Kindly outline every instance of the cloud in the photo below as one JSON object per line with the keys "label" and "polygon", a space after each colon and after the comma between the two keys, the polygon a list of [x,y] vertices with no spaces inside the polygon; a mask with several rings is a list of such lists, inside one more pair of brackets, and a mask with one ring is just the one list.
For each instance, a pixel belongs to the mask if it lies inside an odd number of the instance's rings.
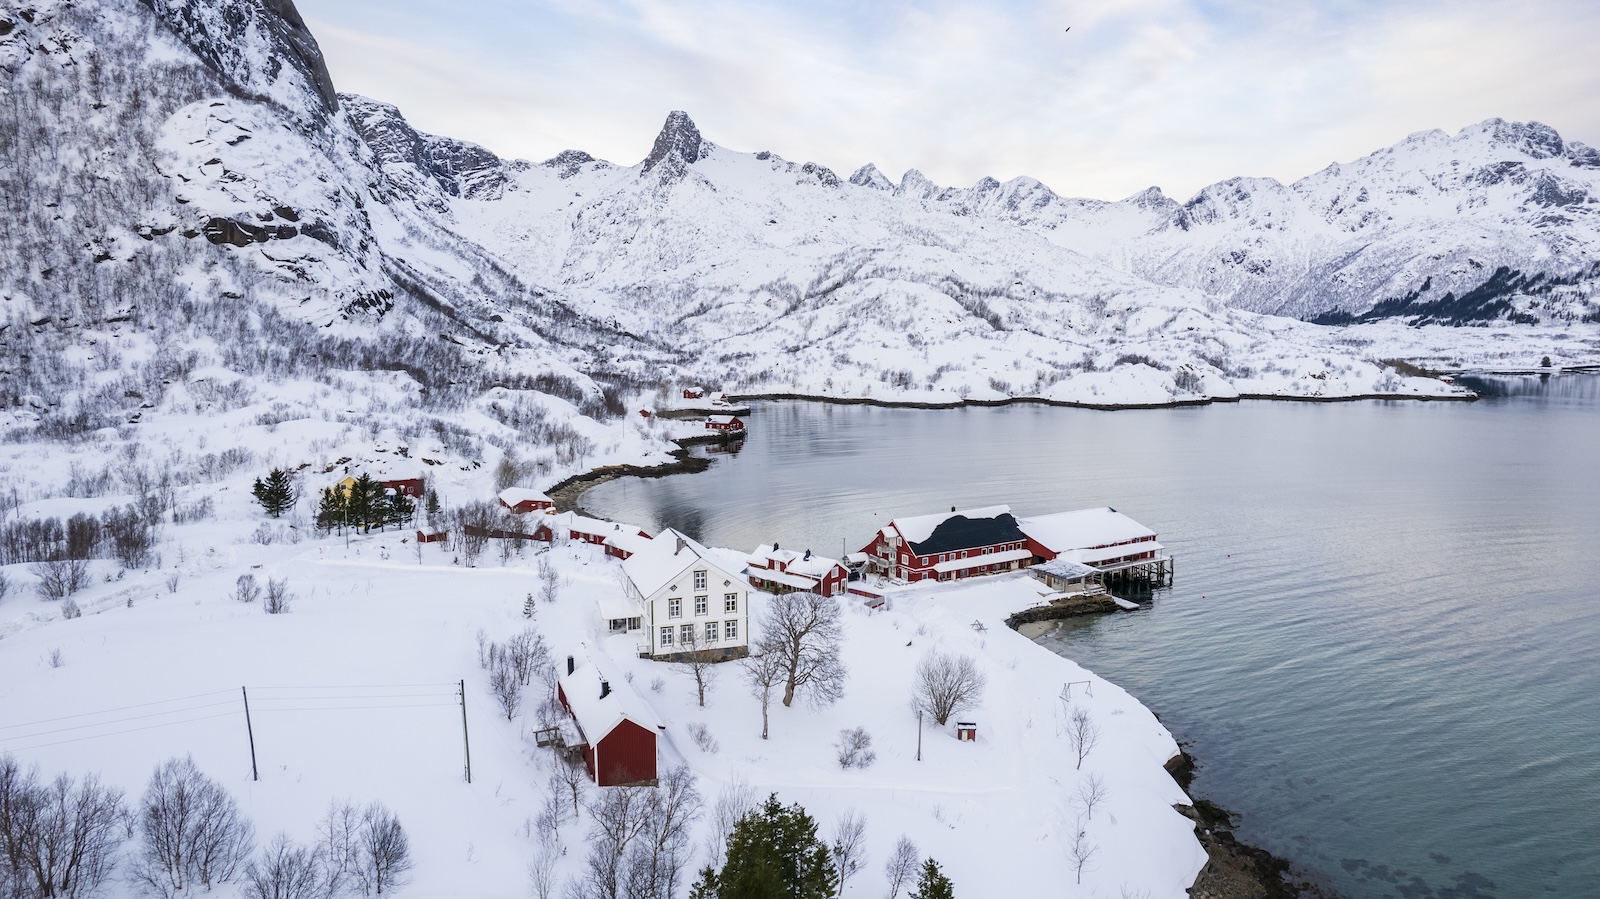
{"label": "cloud", "polygon": [[1288,4],[1241,0],[1057,0],[1037,3],[899,2],[752,3],[727,0],[460,0],[447,6],[418,0],[300,0],[340,88],[397,104],[419,128],[482,143],[504,155],[540,159],[572,146],[629,165],[644,156],[667,110],[687,109],[710,140],[738,150],[766,149],[847,172],[870,160],[892,174],[914,166],[941,183],[966,185],[983,176],[1032,175],[1063,193],[1111,198],[1157,183],[1180,198],[1225,176],[1264,175],[1290,181],[1335,160],[1348,160],[1430,127],[1454,129],[1491,116],[1539,119],[1578,139],[1600,143],[1600,68],[1586,62],[1585,49],[1600,40],[1600,11],[1579,0],[1425,0],[1409,3],[1345,0]]}

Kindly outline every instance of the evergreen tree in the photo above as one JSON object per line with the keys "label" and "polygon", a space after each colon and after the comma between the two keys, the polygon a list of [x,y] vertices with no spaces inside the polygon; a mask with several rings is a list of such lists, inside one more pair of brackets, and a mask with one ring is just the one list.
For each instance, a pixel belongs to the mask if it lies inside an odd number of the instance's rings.
{"label": "evergreen tree", "polygon": [[364,532],[369,532],[372,526],[383,524],[386,500],[382,486],[364,472],[349,488],[346,499],[349,520],[352,525],[361,527]]}
{"label": "evergreen tree", "polygon": [[726,861],[720,874],[708,878],[709,869],[695,886],[698,896],[715,896],[719,899],[768,899],[773,896],[788,899],[826,899],[833,896],[837,883],[827,848],[818,837],[816,823],[799,804],[783,807],[773,793],[760,809],[742,818],[728,837]]}
{"label": "evergreen tree", "polygon": [[433,488],[428,488],[425,494],[425,511],[430,517],[431,524],[431,516],[438,514],[441,508],[437,492]]}
{"label": "evergreen tree", "polygon": [[341,529],[348,524],[348,504],[346,495],[336,487],[328,487],[321,492],[316,516],[316,526],[324,530]]}
{"label": "evergreen tree", "polygon": [[275,467],[264,480],[260,478],[256,479],[252,492],[254,497],[268,514],[276,518],[293,507],[298,498],[288,472]]}
{"label": "evergreen tree", "polygon": [[415,503],[401,491],[397,489],[385,499],[383,524],[401,525],[409,521],[415,510]]}
{"label": "evergreen tree", "polygon": [[527,595],[523,608],[523,614],[526,619],[531,619],[535,617],[536,607],[534,596],[530,591]]}
{"label": "evergreen tree", "polygon": [[924,863],[916,889],[910,895],[910,899],[953,899],[953,884],[940,870],[939,865],[930,857]]}

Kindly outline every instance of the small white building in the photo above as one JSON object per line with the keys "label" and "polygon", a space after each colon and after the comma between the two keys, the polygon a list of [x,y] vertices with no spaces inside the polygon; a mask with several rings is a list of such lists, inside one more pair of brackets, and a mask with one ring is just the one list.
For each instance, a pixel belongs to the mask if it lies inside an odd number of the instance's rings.
{"label": "small white building", "polygon": [[669,660],[686,652],[713,651],[731,659],[748,655],[750,583],[702,545],[670,528],[640,545],[622,565],[630,603],[626,609],[615,603],[601,612],[615,633],[619,620],[625,630],[634,618],[644,626],[639,649],[641,656]]}

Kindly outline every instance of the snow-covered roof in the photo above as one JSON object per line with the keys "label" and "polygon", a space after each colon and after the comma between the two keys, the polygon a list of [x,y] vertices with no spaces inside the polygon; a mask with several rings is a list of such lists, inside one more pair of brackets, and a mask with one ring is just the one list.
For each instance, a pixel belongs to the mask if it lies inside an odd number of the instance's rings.
{"label": "snow-covered roof", "polygon": [[1155,537],[1154,531],[1109,507],[1100,507],[1019,519],[1019,526],[1028,536],[1052,551],[1057,553]]}
{"label": "snow-covered roof", "polygon": [[736,577],[720,564],[705,546],[669,527],[642,546],[628,559],[623,562],[623,570],[642,596],[649,597],[682,575],[692,566],[702,560],[728,577]]}
{"label": "snow-covered roof", "polygon": [[650,543],[650,538],[643,535],[639,529],[624,526],[620,526],[607,535],[604,541],[605,545],[615,547],[630,555],[638,552]]}
{"label": "snow-covered roof", "polygon": [[752,577],[804,590],[813,590],[818,584],[818,579],[813,577],[781,571],[774,569],[756,568],[751,573]]}
{"label": "snow-covered roof", "polygon": [[[653,732],[657,730],[660,723],[652,708],[633,688],[607,654],[584,640],[569,652],[574,662],[574,671],[568,674],[566,656],[557,657],[558,681],[573,715],[591,745],[597,743],[613,730],[622,720],[627,719]],[[603,680],[609,687],[609,694],[601,696]]]}
{"label": "snow-covered roof", "polygon": [[513,507],[521,503],[529,501],[547,503],[553,502],[549,496],[539,491],[530,488],[516,487],[509,487],[500,492],[499,499],[508,506]]}
{"label": "snow-covered roof", "polygon": [[643,617],[643,610],[637,602],[631,598],[615,593],[608,592],[602,594],[597,601],[602,619],[606,621],[639,617]]}
{"label": "snow-covered roof", "polygon": [[624,525],[614,522],[586,517],[569,511],[558,516],[557,520],[560,526],[568,530],[584,534],[609,537],[610,535],[631,529],[632,533],[638,533],[639,529],[628,525]]}
{"label": "snow-covered roof", "polygon": [[825,576],[836,567],[843,567],[838,560],[814,554],[781,549],[764,543],[749,556],[748,565],[760,569],[776,569],[777,565],[782,564],[787,572],[819,579]]}
{"label": "snow-covered roof", "polygon": [[891,521],[891,526],[897,529],[904,539],[913,544],[925,542],[939,525],[951,518],[959,516],[971,519],[989,519],[1010,513],[1010,508],[1007,504],[994,506],[905,518],[896,518]]}
{"label": "snow-covered roof", "polygon": [[731,415],[712,415],[707,417],[707,423],[725,424],[729,424],[736,420],[735,416]]}
{"label": "snow-covered roof", "polygon": [[1032,566],[1032,571],[1064,579],[1079,579],[1094,576],[1100,574],[1098,570],[1088,565],[1060,557],[1052,560]]}
{"label": "snow-covered roof", "polygon": [[954,559],[936,564],[932,567],[936,572],[946,573],[994,564],[1000,564],[1032,558],[1032,551],[1025,548],[994,553],[973,555],[963,559]]}
{"label": "snow-covered roof", "polygon": [[1091,549],[1074,550],[1062,554],[1057,558],[1092,565],[1128,556],[1151,552],[1159,553],[1165,547],[1157,541],[1144,541]]}

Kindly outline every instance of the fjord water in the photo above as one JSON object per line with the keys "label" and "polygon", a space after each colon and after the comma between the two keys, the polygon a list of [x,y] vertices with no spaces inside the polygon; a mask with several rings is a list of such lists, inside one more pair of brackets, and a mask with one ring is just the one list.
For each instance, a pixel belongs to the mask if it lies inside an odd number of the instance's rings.
{"label": "fjord water", "polygon": [[1035,406],[919,410],[799,403],[759,404],[744,448],[699,474],[605,483],[582,497],[590,512],[655,528],[672,525],[715,545],[749,548],[770,540],[831,555],[859,548],[888,517],[1005,502],[1021,515],[1108,504],[1155,529],[1176,559],[1176,582],[1141,612],[1068,622],[1039,641],[1124,686],[1152,708],[1201,763],[1192,791],[1240,814],[1239,838],[1270,849],[1347,897],[1577,897],[1600,892],[1600,377],[1477,379],[1487,398],[1475,403],[1364,402],[1325,404],[1254,402],[1196,408],[1108,412]]}

